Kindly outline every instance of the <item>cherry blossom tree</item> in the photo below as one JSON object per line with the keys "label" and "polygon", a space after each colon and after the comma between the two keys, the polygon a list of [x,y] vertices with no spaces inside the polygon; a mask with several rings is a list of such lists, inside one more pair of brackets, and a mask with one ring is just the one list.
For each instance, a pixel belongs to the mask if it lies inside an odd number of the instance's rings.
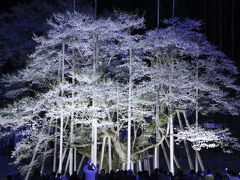
{"label": "cherry blossom tree", "polygon": [[[36,98],[26,98],[13,103],[0,111],[1,124],[5,126],[10,125],[25,136],[18,144],[13,156],[19,156],[15,162],[17,164],[33,155],[29,164],[21,167],[26,174],[26,180],[30,176],[31,170],[45,160],[53,150],[55,160],[53,164],[55,168],[57,153],[59,158],[58,166],[58,172],[68,168],[70,173],[77,168],[73,154],[74,149],[85,156],[90,157],[96,164],[100,153],[98,153],[99,143],[103,137],[109,137],[114,149],[112,153],[117,155],[121,163],[126,164],[129,170],[133,162],[142,161],[144,153],[155,147],[155,156],[157,152],[157,147],[169,138],[170,142],[170,171],[174,174],[174,138],[178,137],[177,142],[187,140],[193,143],[193,148],[197,150],[207,143],[212,144],[217,140],[224,140],[218,135],[226,130],[215,131],[205,131],[199,127],[195,128],[188,127],[186,131],[180,130],[178,134],[174,134],[174,118],[178,109],[184,109],[189,116],[195,112],[197,117],[198,113],[205,114],[219,111],[231,114],[238,114],[239,104],[234,98],[239,98],[239,87],[236,83],[234,76],[238,75],[238,71],[232,62],[207,41],[205,37],[196,31],[200,28],[200,23],[188,19],[183,22],[177,19],[172,19],[165,21],[168,27],[149,31],[142,35],[134,33],[135,29],[144,28],[144,20],[135,15],[128,15],[120,12],[116,12],[108,17],[100,17],[96,20],[91,14],[75,13],[66,12],[65,14],[56,14],[48,22],[50,29],[45,36],[34,37],[38,45],[30,57],[31,61],[24,70],[20,71],[15,75],[5,76],[0,80],[9,86],[20,83],[29,85],[17,90],[10,91],[4,95],[16,98],[26,91],[33,91]],[[32,88],[33,83],[43,88],[45,92],[39,93],[34,92]],[[205,133],[214,138],[208,140],[195,138]],[[53,149],[47,147],[48,142],[56,142]],[[26,131],[20,132],[22,127],[26,127]],[[230,96],[231,92],[235,92],[236,96]],[[232,139],[233,144],[237,144],[236,139]],[[68,164],[62,163],[66,157]],[[102,150],[100,164],[104,155]],[[159,160],[155,158],[155,164]],[[107,158],[111,159],[111,155]]]}

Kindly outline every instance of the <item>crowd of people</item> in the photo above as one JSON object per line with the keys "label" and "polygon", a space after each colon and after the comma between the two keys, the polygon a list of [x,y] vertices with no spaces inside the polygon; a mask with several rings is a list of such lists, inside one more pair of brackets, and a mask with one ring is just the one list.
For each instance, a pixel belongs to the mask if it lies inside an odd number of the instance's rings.
{"label": "crowd of people", "polygon": [[[40,171],[36,170],[29,180],[240,180],[240,175],[233,171],[227,170],[221,173],[219,172],[212,173],[210,169],[204,172],[198,171],[197,173],[193,170],[188,171],[190,172],[185,173],[181,170],[179,168],[173,176],[169,171],[164,171],[160,169],[155,169],[150,175],[148,171],[140,171],[134,174],[132,170],[125,171],[127,170],[120,170],[107,172],[103,169],[97,173],[97,168],[92,165],[86,165],[83,172],[78,173],[75,171],[71,176],[68,172],[66,173],[57,173],[53,172],[52,174],[48,175],[49,174],[40,173]],[[16,179],[9,176],[6,180],[16,180]],[[22,179],[17,179],[18,180]]]}

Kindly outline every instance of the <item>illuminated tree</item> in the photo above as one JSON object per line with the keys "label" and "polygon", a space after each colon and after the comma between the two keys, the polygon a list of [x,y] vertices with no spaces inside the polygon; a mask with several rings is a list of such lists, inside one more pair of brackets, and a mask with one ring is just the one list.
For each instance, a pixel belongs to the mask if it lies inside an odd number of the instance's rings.
{"label": "illuminated tree", "polygon": [[[17,83],[27,84],[30,86],[5,93],[11,97],[18,97],[24,91],[32,90],[31,84],[36,84],[40,87],[45,87],[45,92],[32,99],[23,99],[1,110],[1,121],[2,125],[12,124],[17,131],[26,126],[25,137],[18,144],[13,156],[21,156],[16,159],[16,164],[27,158],[26,154],[33,154],[31,163],[23,168],[27,180],[33,167],[38,165],[39,160],[44,160],[51,150],[47,148],[45,141],[55,141],[54,155],[55,159],[53,165],[56,169],[57,144],[59,144],[59,173],[63,168],[63,160],[66,154],[64,149],[68,149],[69,173],[76,169],[73,165],[73,150],[77,149],[80,153],[89,157],[97,164],[98,150],[97,142],[104,137],[110,137],[115,151],[113,153],[117,154],[121,163],[127,163],[127,169],[131,168],[131,163],[142,160],[142,154],[153,148],[158,147],[166,138],[170,138],[170,148],[171,172],[174,172],[173,161],[174,151],[174,136],[178,137],[177,141],[186,140],[193,142],[192,138],[185,138],[193,133],[190,126],[185,134],[179,131],[179,136],[175,135],[173,129],[174,118],[178,109],[184,109],[189,116],[195,112],[197,117],[199,113],[205,114],[220,111],[234,115],[238,113],[239,103],[232,98],[238,98],[239,87],[235,82],[235,77],[238,73],[233,63],[214,47],[208,43],[204,36],[195,31],[200,27],[199,22],[188,20],[182,22],[177,19],[166,20],[168,27],[149,31],[142,35],[137,34],[133,31],[144,27],[142,18],[117,12],[107,18],[102,17],[95,20],[92,15],[67,12],[63,14],[56,14],[48,23],[51,27],[46,36],[34,37],[38,45],[35,51],[31,56],[32,61],[28,64],[25,70],[21,71],[16,75],[6,76],[1,80],[8,86],[13,86]],[[210,133],[213,137],[217,136],[217,132],[208,132],[198,128],[201,133]],[[232,91],[237,93],[235,97],[228,96]],[[35,140],[31,145],[30,137]],[[201,142],[197,146],[203,146]],[[101,153],[101,158],[105,155]]]}

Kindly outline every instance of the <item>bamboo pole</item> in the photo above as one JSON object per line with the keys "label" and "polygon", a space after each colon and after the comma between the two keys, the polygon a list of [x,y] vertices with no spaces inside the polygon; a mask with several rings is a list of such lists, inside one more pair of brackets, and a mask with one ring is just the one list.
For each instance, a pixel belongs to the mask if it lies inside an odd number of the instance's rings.
{"label": "bamboo pole", "polygon": [[162,142],[161,147],[163,151],[164,156],[168,169],[169,172],[170,170],[170,164],[169,157],[168,157],[166,149],[163,143]]}
{"label": "bamboo pole", "polygon": [[[92,127],[92,138],[91,155],[91,160],[94,165],[97,165],[97,120],[94,114],[93,118]],[[96,38],[95,43],[94,54],[93,69],[93,73],[96,74],[97,64],[96,65],[98,58],[98,52],[99,54],[98,47],[98,37],[96,33],[95,38]],[[93,91],[92,105],[94,108],[95,104],[94,95],[94,89]]]}
{"label": "bamboo pole", "polygon": [[[61,162],[62,164],[64,160],[67,152],[67,148],[65,146],[62,157],[62,162]],[[58,172],[63,172],[58,169],[57,173]],[[60,163],[60,162],[59,161],[59,163]]]}
{"label": "bamboo pole", "polygon": [[84,160],[86,156],[84,155],[82,155],[80,162],[78,166],[77,171],[79,172],[82,166]]}
{"label": "bamboo pole", "polygon": [[[195,151],[195,155],[196,155],[200,166],[202,171],[205,171],[205,167],[204,166],[200,155],[198,151]],[[186,119],[186,115],[185,110],[183,114],[186,122],[188,125],[189,123],[187,117]],[[190,126],[187,127],[190,128]]]}
{"label": "bamboo pole", "polygon": [[[59,158],[59,173],[61,173],[62,169],[62,159],[63,143],[63,123],[64,119],[63,114],[63,106],[61,103],[60,122],[60,143]],[[62,83],[64,80],[64,73],[65,67],[64,63],[65,55],[65,44],[63,41],[62,46],[62,56],[63,56],[62,60],[62,64],[61,79]],[[64,91],[61,87],[61,95],[63,98]]]}
{"label": "bamboo pole", "polygon": [[[170,98],[169,107],[169,128],[170,144],[170,171],[174,176],[175,171],[174,166],[174,131],[173,116],[173,112],[172,101]],[[173,64],[173,60],[172,58],[171,67],[171,72],[169,80],[170,80],[170,83],[172,83],[173,77],[173,70],[174,72]],[[170,84],[169,89],[169,96],[171,97],[172,92],[172,88]],[[174,3],[174,0],[173,1]]]}
{"label": "bamboo pole", "polygon": [[109,169],[109,173],[112,169],[112,158],[111,145],[111,139],[112,138],[108,137],[108,159]]}
{"label": "bamboo pole", "polygon": [[[69,159],[69,173],[72,174],[73,172],[73,148],[72,146],[74,141],[73,140],[74,123],[74,112],[72,109],[71,111],[70,128],[70,142]],[[75,60],[74,62],[75,55],[73,50],[73,55],[74,59],[73,57],[72,70],[72,86],[74,86],[75,82]],[[71,97],[72,97],[71,101],[71,105],[74,110],[74,88],[72,88]]]}
{"label": "bamboo pole", "polygon": [[[193,165],[191,156],[188,145],[186,140],[184,140],[184,145],[187,156],[188,161],[189,165],[189,168],[192,169],[193,169]],[[177,111],[177,115],[179,124],[181,130],[184,130],[180,115],[180,113],[181,112]]]}
{"label": "bamboo pole", "polygon": [[140,159],[138,161],[138,171],[142,171],[142,163]]}
{"label": "bamboo pole", "polygon": [[[181,169],[181,167],[174,153],[173,158],[174,162],[177,167],[177,168]],[[166,137],[165,141],[167,145],[168,148],[170,148],[170,144],[167,138]],[[169,160],[169,162],[170,162],[170,161]]]}
{"label": "bamboo pole", "polygon": [[100,163],[99,172],[102,168],[103,170],[103,165],[104,155],[106,140],[106,136],[104,136],[103,139],[101,152]]}
{"label": "bamboo pole", "polygon": [[56,134],[57,130],[57,126],[58,122],[56,120],[56,127],[53,129],[55,129],[54,132],[54,149],[53,154],[54,152],[53,157],[54,155],[53,160],[53,172],[56,172],[56,164],[57,156],[56,158],[57,152],[57,135]]}
{"label": "bamboo pole", "polygon": [[[160,124],[158,123],[159,121],[159,115],[160,111],[159,106],[159,90],[157,86],[156,91],[156,116],[155,114],[156,118],[156,141],[157,143],[160,139],[159,135],[160,136],[159,130]],[[154,169],[159,168],[159,146],[156,146],[154,149]]]}
{"label": "bamboo pole", "polygon": [[132,90],[132,76],[131,78],[132,74],[132,49],[130,48],[129,52],[130,56],[129,69],[129,88],[128,105],[128,133],[127,150],[127,169],[128,171],[131,167],[130,168],[131,158],[131,106]]}
{"label": "bamboo pole", "polygon": [[77,159],[77,150],[75,146],[74,148],[74,171],[78,170],[77,169],[76,165]]}
{"label": "bamboo pole", "polygon": [[[65,167],[65,171],[64,172],[66,173],[69,166],[70,160],[70,151],[69,153]],[[70,175],[71,175],[71,174],[70,173]]]}

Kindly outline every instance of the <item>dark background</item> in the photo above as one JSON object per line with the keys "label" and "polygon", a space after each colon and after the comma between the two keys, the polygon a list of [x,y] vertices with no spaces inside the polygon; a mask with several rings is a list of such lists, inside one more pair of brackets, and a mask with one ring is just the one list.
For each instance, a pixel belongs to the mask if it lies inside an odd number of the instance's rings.
{"label": "dark background", "polygon": [[[209,41],[216,45],[219,49],[223,51],[231,58],[240,66],[240,0],[175,0],[175,16],[183,18],[187,17],[199,20],[202,20],[203,25],[202,27],[202,31],[207,37]],[[152,28],[156,26],[157,0],[98,0],[98,10],[99,16],[103,10],[110,10],[117,9],[129,11],[137,11],[141,14],[145,14],[144,15],[146,19],[146,23],[149,28]],[[168,18],[172,16],[172,4],[173,0],[160,0],[160,19]],[[26,3],[32,0],[0,0],[0,12],[9,11],[11,7],[15,6],[19,3]],[[75,1],[89,1],[94,7],[94,0],[77,0]],[[70,4],[74,0],[68,0]],[[55,0],[47,0],[50,1],[57,1]]]}

